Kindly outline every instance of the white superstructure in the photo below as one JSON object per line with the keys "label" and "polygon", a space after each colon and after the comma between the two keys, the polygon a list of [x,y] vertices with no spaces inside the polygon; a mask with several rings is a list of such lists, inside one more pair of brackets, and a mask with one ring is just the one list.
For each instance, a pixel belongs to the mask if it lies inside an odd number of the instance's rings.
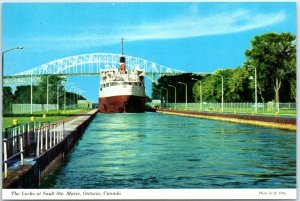
{"label": "white superstructure", "polygon": [[119,69],[115,69],[113,70],[108,70],[102,71],[100,72],[101,76],[100,85],[99,96],[100,98],[116,96],[138,96],[145,97],[144,73],[145,72],[137,70],[133,71],[120,71]]}

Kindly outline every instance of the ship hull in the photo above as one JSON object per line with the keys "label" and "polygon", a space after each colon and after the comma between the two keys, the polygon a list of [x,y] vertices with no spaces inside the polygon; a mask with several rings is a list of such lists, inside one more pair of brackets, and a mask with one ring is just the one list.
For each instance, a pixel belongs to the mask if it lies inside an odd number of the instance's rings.
{"label": "ship hull", "polygon": [[99,112],[102,113],[125,113],[123,112],[130,113],[140,113],[145,112],[145,97],[140,96],[126,95],[119,95],[121,96],[101,97],[99,99]]}

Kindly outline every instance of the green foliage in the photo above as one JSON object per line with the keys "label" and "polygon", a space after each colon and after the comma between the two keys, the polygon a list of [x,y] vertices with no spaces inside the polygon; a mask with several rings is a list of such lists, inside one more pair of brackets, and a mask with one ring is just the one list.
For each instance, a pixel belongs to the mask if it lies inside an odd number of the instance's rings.
{"label": "green foliage", "polygon": [[3,107],[2,105],[3,109],[3,113],[5,114],[10,113],[12,108],[11,109],[11,104],[14,100],[14,97],[13,92],[11,87],[3,87]]}
{"label": "green foliage", "polygon": [[[62,82],[66,79],[56,75],[47,76],[49,77],[45,76],[41,77],[37,85],[33,85],[32,90],[33,91],[32,95],[33,100],[33,104],[47,104],[47,78],[48,80],[48,98],[49,104],[57,104],[57,96],[58,94],[60,108],[62,108],[64,104],[64,97],[66,94],[66,105],[75,104],[79,100],[85,100],[85,98],[72,92],[66,92]],[[6,104],[16,103],[23,104],[31,104],[31,98],[30,96],[31,92],[31,85],[26,85],[22,86],[17,86],[14,95],[11,88],[11,87],[3,87],[4,96],[3,103]]]}
{"label": "green foliage", "polygon": [[[275,100],[276,103],[280,101],[280,96],[285,95],[284,91],[280,94],[280,89],[282,86],[282,82],[286,79],[291,80],[289,89],[290,88],[293,94],[292,97],[295,95],[293,89],[295,88],[296,70],[295,57],[296,59],[296,49],[295,42],[296,36],[290,33],[267,33],[259,36],[255,36],[251,43],[251,49],[245,52],[246,58],[247,59],[245,63],[246,64],[257,68],[258,75],[257,76],[258,86],[258,90],[261,98],[263,102],[268,101]],[[270,89],[272,89],[274,93],[269,93]]]}
{"label": "green foliage", "polygon": [[[294,102],[296,99],[296,48],[294,44],[295,40],[295,36],[289,33],[283,33],[279,34],[273,33],[269,33],[255,37],[251,42],[252,48],[245,52],[247,59],[242,67],[231,69],[218,70],[210,75],[208,75],[201,81],[202,89],[202,102],[221,102],[222,91],[221,76],[224,78],[224,102],[255,102],[255,93],[254,67],[257,67],[257,76],[258,102],[263,102],[274,101],[279,102],[279,94],[283,102]],[[200,98],[200,84],[198,81],[193,88],[193,93],[196,101],[198,102]]]}
{"label": "green foliage", "polygon": [[13,102],[14,98],[14,95],[11,87],[3,87],[3,98],[4,96],[3,103],[4,105],[8,105],[9,103]]}
{"label": "green foliage", "polygon": [[49,104],[56,104],[57,102],[57,93],[59,97],[59,104],[61,107],[64,103],[63,102],[65,90],[63,86],[62,85],[62,81],[66,80],[65,79],[59,76],[55,75],[50,75],[41,77],[40,82],[39,80],[37,91],[34,92],[39,95],[42,95],[35,98],[34,99],[34,103],[37,103],[42,104],[47,102],[47,78],[48,80],[48,94]]}
{"label": "green foliage", "polygon": [[[27,104],[31,102],[31,96],[30,98],[31,90],[31,86],[29,85],[25,85],[23,86],[18,86],[17,85],[16,90],[14,94],[15,100],[14,98],[14,103]],[[33,86],[33,92],[35,92],[37,88],[36,86]],[[37,94],[33,93],[33,97],[34,96]]]}
{"label": "green foliage", "polygon": [[146,101],[147,103],[152,101],[152,99],[148,96],[146,96]]}
{"label": "green foliage", "polygon": [[191,78],[199,79],[199,80],[203,78],[203,76],[197,74],[187,73],[182,73],[184,74],[172,75],[167,75],[163,76],[158,79],[158,84],[154,84],[152,90],[153,99],[160,99],[160,96],[163,101],[166,101],[167,97],[167,92],[165,88],[169,89],[168,90],[168,99],[169,103],[174,103],[175,101],[175,91],[174,87],[170,87],[169,85],[172,85],[176,87],[176,102],[181,103],[179,102],[184,103],[185,101],[185,97],[186,89],[185,85],[177,83],[179,82],[186,83],[187,85],[187,98],[188,96],[187,102],[194,102],[193,89],[193,87],[196,81]]}
{"label": "green foliage", "polygon": [[[221,102],[222,98],[222,75],[223,78],[224,102],[248,102],[251,97],[248,87],[249,83],[249,74],[244,68],[231,69],[218,70],[211,74],[206,76],[201,82],[202,98],[202,102]],[[199,102],[200,97],[200,80],[194,85],[193,90],[195,101]]]}

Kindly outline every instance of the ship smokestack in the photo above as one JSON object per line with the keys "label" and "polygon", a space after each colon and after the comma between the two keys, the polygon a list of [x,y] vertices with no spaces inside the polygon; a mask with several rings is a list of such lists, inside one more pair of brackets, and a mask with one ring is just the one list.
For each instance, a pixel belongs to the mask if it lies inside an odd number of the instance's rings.
{"label": "ship smokestack", "polygon": [[121,72],[125,72],[126,70],[126,60],[124,55],[123,57],[123,44],[124,40],[123,36],[121,40],[122,46],[122,56],[120,58],[120,70]]}
{"label": "ship smokestack", "polygon": [[125,63],[125,58],[126,57],[122,56],[120,58],[120,63]]}

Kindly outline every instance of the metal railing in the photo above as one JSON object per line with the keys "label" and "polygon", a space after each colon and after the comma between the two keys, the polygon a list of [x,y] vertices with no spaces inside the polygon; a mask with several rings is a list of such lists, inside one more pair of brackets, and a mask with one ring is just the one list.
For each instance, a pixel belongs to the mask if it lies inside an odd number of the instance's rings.
{"label": "metal railing", "polygon": [[33,122],[31,123],[24,124],[3,129],[3,160],[4,178],[8,177],[7,176],[8,166],[12,163],[17,161],[18,156],[20,156],[20,164],[24,166],[24,157],[28,156],[32,157],[37,158],[48,150],[55,146],[64,139],[65,135],[64,128],[64,122],[55,123],[43,122]]}
{"label": "metal railing", "polygon": [[42,154],[56,145],[64,139],[64,122],[58,122],[60,123],[56,123],[50,124],[50,123],[42,125],[42,126],[37,129],[37,136],[36,145],[37,143],[36,150],[36,157],[38,157]]}
{"label": "metal railing", "polygon": [[[268,114],[278,114],[295,116],[296,114],[296,103],[281,103],[277,104],[272,102],[267,102],[269,103],[257,103],[257,107],[255,103],[224,103],[223,106],[223,112],[230,113],[249,113]],[[222,103],[188,103],[186,109],[186,104],[184,103],[176,103],[176,108],[174,103],[168,103],[170,104],[163,103],[161,107],[164,108],[174,109],[179,110],[202,111],[209,112],[222,112]]]}
{"label": "metal railing", "polygon": [[[4,173],[4,178],[8,177],[7,176],[8,161],[9,161],[15,158],[20,155],[21,166],[22,165],[24,164],[24,157],[23,152],[24,154],[23,145],[23,136],[24,135],[20,134],[7,139],[3,139],[3,155]],[[12,150],[10,151],[12,154],[8,159],[8,152],[9,148],[8,145],[11,144],[7,142],[11,142],[12,146]]]}

